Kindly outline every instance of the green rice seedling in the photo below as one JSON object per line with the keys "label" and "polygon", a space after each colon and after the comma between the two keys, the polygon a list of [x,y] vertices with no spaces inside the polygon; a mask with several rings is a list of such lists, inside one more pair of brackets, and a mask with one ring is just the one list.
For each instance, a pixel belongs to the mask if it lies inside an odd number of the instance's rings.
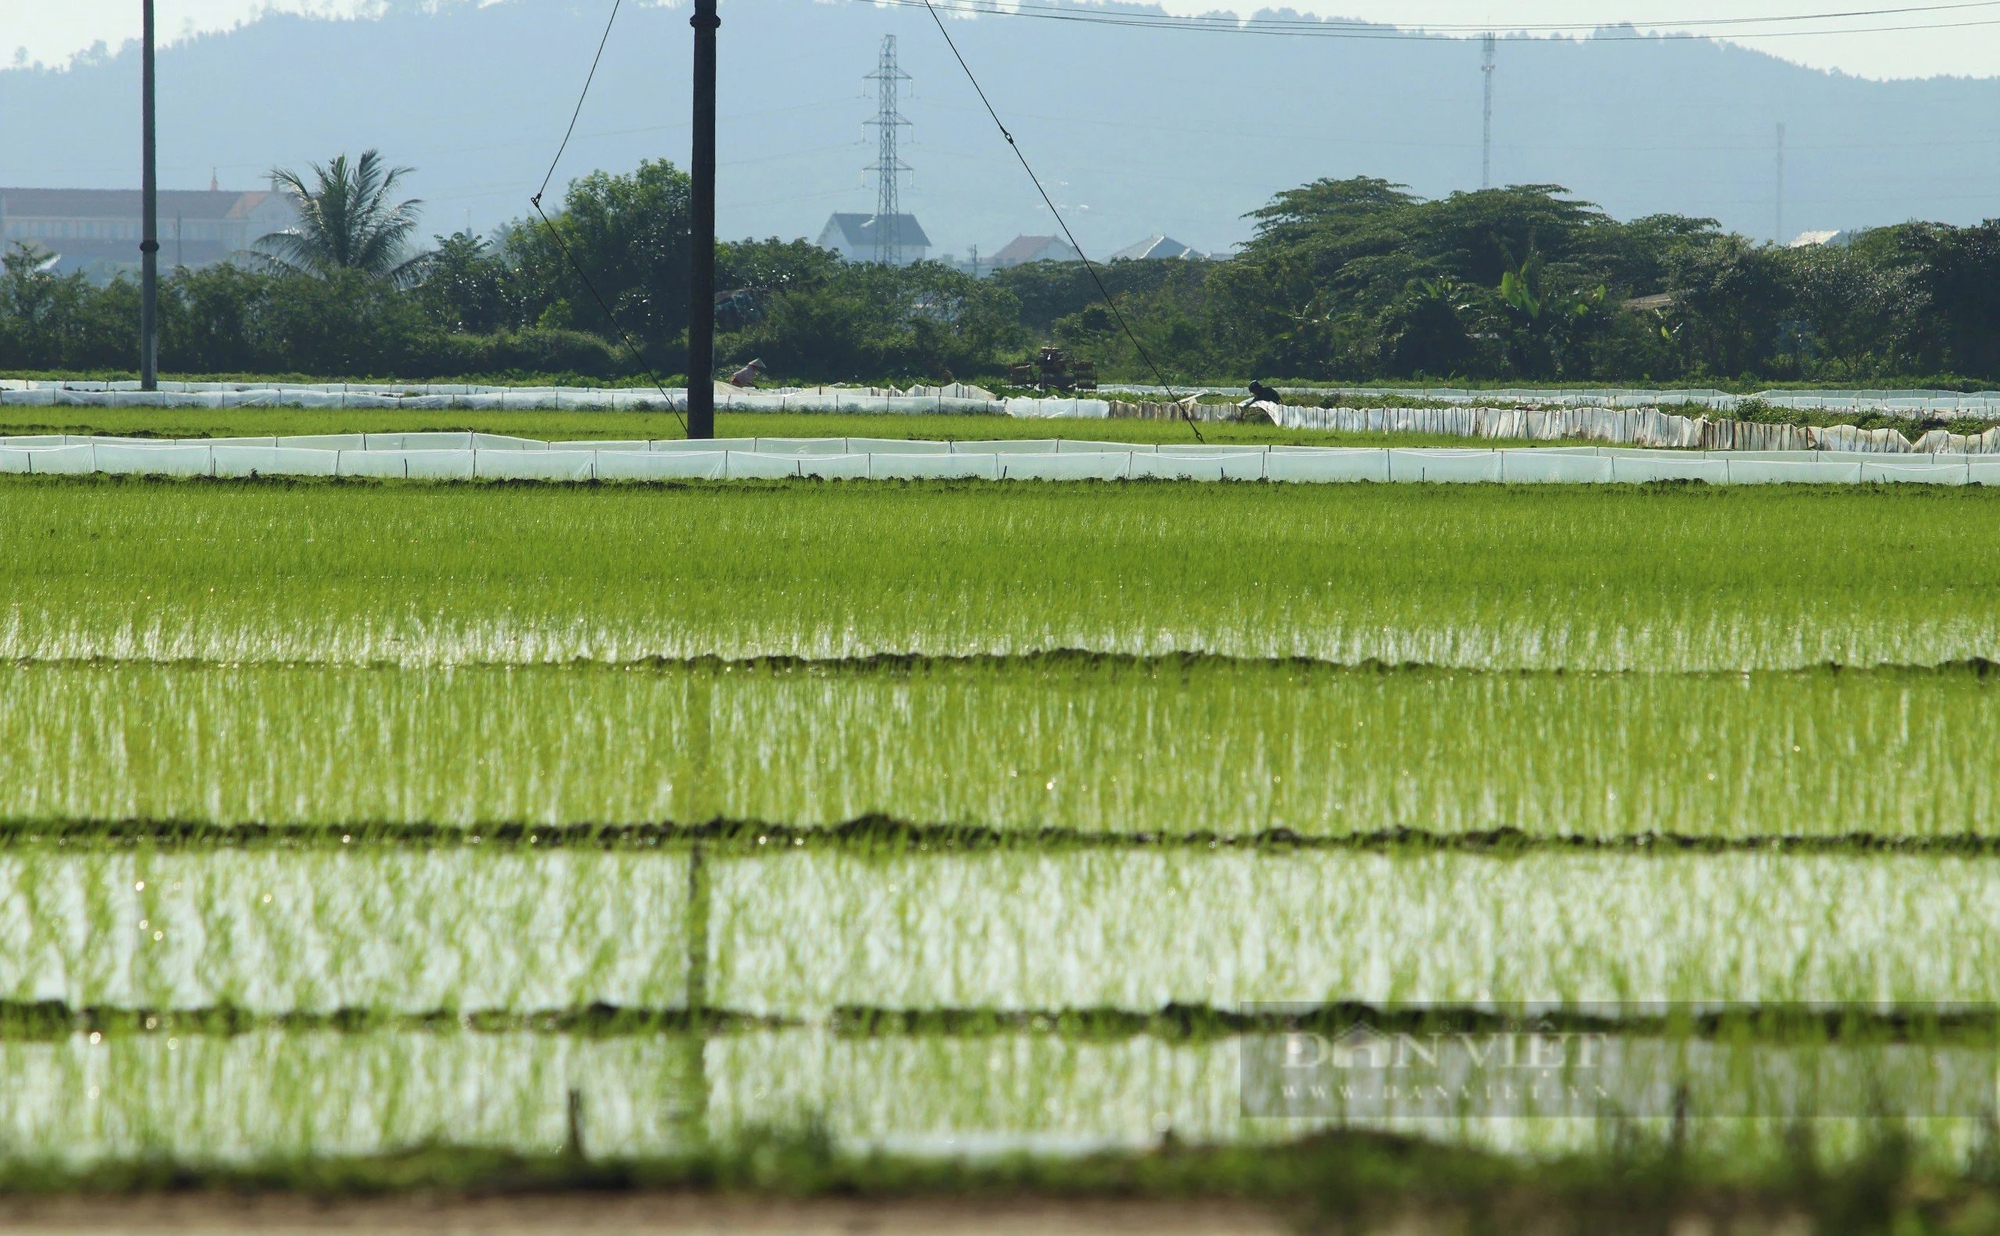
{"label": "green rice seedling", "polygon": [[539,1012],[602,1004],[666,1010],[685,1003],[687,855],[656,852],[483,847],[469,842],[446,849],[352,845],[242,849],[25,844],[0,853],[0,1000],[25,1005],[150,1010],[149,1016],[219,1007],[255,1014]]}
{"label": "green rice seedling", "polygon": [[750,1014],[818,1015],[842,1008],[1151,1011],[1170,1005],[1233,1007],[1249,1002],[1422,1003],[1477,1007],[1637,1005],[1655,1001],[1860,1004],[1990,1003],[2000,997],[2000,884],[1990,858],[1744,853],[1600,853],[1545,849],[1513,855],[1412,851],[1269,852],[1219,844],[1210,848],[866,854],[815,845],[711,862],[708,992],[717,1005]]}
{"label": "green rice seedling", "polygon": [[2000,747],[1999,683],[1973,668],[1700,675],[1356,670],[1301,663],[1053,657],[968,661],[371,668],[319,665],[31,663],[0,667],[0,816],[22,827],[123,821],[228,826],[702,825],[716,818],[797,829],[875,818],[1023,834],[1366,836],[1407,832],[1448,838],[1516,829],[1530,837],[1747,839],[1804,838],[1947,842],[2000,837],[2000,804],[1986,754]]}
{"label": "green rice seedling", "polygon": [[447,663],[694,658],[1013,655],[1055,648],[1138,655],[1183,653],[1499,669],[1730,670],[1945,662],[2000,657],[1999,558],[1990,533],[2000,494],[1848,491],[1339,486],[816,484],[665,489],[29,482],[0,486],[0,658]]}

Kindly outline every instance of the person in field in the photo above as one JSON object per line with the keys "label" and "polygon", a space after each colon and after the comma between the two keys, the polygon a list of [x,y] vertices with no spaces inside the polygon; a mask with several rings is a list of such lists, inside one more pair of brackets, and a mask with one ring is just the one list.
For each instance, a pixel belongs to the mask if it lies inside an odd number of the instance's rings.
{"label": "person in field", "polygon": [[732,374],[728,380],[732,386],[746,388],[754,386],[765,367],[761,359],[754,359]]}
{"label": "person in field", "polygon": [[1278,415],[1277,409],[1282,405],[1282,397],[1278,391],[1254,380],[1249,383],[1249,397],[1239,403],[1239,419],[1275,423]]}

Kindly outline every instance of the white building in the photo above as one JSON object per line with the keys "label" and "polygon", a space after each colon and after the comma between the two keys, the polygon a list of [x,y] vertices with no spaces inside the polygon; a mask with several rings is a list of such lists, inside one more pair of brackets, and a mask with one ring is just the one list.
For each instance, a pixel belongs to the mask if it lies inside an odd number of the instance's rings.
{"label": "white building", "polygon": [[[878,260],[878,215],[838,212],[831,215],[816,243],[821,247],[833,251],[848,262],[873,262]],[[913,215],[903,214],[895,217],[896,231],[888,240],[894,251],[891,265],[906,265],[925,260],[931,242]]]}
{"label": "white building", "polygon": [[[0,248],[25,243],[55,256],[54,269],[65,272],[83,269],[102,276],[139,267],[142,224],[141,192],[134,190],[0,188]],[[246,256],[262,236],[293,226],[298,218],[292,202],[279,193],[215,190],[158,192],[159,257],[163,268],[197,267]]]}
{"label": "white building", "polygon": [[1802,232],[1785,247],[1796,249],[1818,247],[1840,247],[1848,245],[1854,238],[1854,233],[1847,230],[1817,230]]}

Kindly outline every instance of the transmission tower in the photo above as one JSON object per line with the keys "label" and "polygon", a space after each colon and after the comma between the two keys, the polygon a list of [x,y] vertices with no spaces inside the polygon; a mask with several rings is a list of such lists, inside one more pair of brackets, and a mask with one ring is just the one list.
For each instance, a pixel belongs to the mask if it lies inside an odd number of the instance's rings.
{"label": "transmission tower", "polygon": [[911,170],[898,158],[898,129],[910,124],[898,111],[899,84],[911,79],[898,68],[896,35],[884,35],[876,71],[863,79],[877,82],[878,115],[867,123],[877,128],[878,150],[876,162],[865,169],[876,173],[878,188],[877,206],[873,222],[876,262],[891,265],[902,265],[898,173]]}
{"label": "transmission tower", "polygon": [[1482,177],[1481,182],[1482,190],[1491,188],[1492,112],[1493,108],[1493,76],[1495,69],[1496,40],[1493,32],[1483,35],[1483,61],[1482,65],[1483,85]]}

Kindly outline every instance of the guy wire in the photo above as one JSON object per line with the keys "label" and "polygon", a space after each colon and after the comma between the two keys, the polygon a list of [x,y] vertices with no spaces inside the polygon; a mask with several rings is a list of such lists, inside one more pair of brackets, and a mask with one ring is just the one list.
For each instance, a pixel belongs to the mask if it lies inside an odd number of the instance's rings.
{"label": "guy wire", "polygon": [[1020,149],[1013,134],[1004,125],[980,84],[956,46],[931,0],[922,0],[944,38],[985,108],[1048,207],[1072,248],[1083,262],[1100,294],[1119,326],[1167,392],[1172,402],[1182,410],[1182,415],[1198,442],[1206,442],[1188,407],[1181,406],[1175,395],[1176,389],[1130,327],[1102,279],[1095,264],[1088,258]]}

